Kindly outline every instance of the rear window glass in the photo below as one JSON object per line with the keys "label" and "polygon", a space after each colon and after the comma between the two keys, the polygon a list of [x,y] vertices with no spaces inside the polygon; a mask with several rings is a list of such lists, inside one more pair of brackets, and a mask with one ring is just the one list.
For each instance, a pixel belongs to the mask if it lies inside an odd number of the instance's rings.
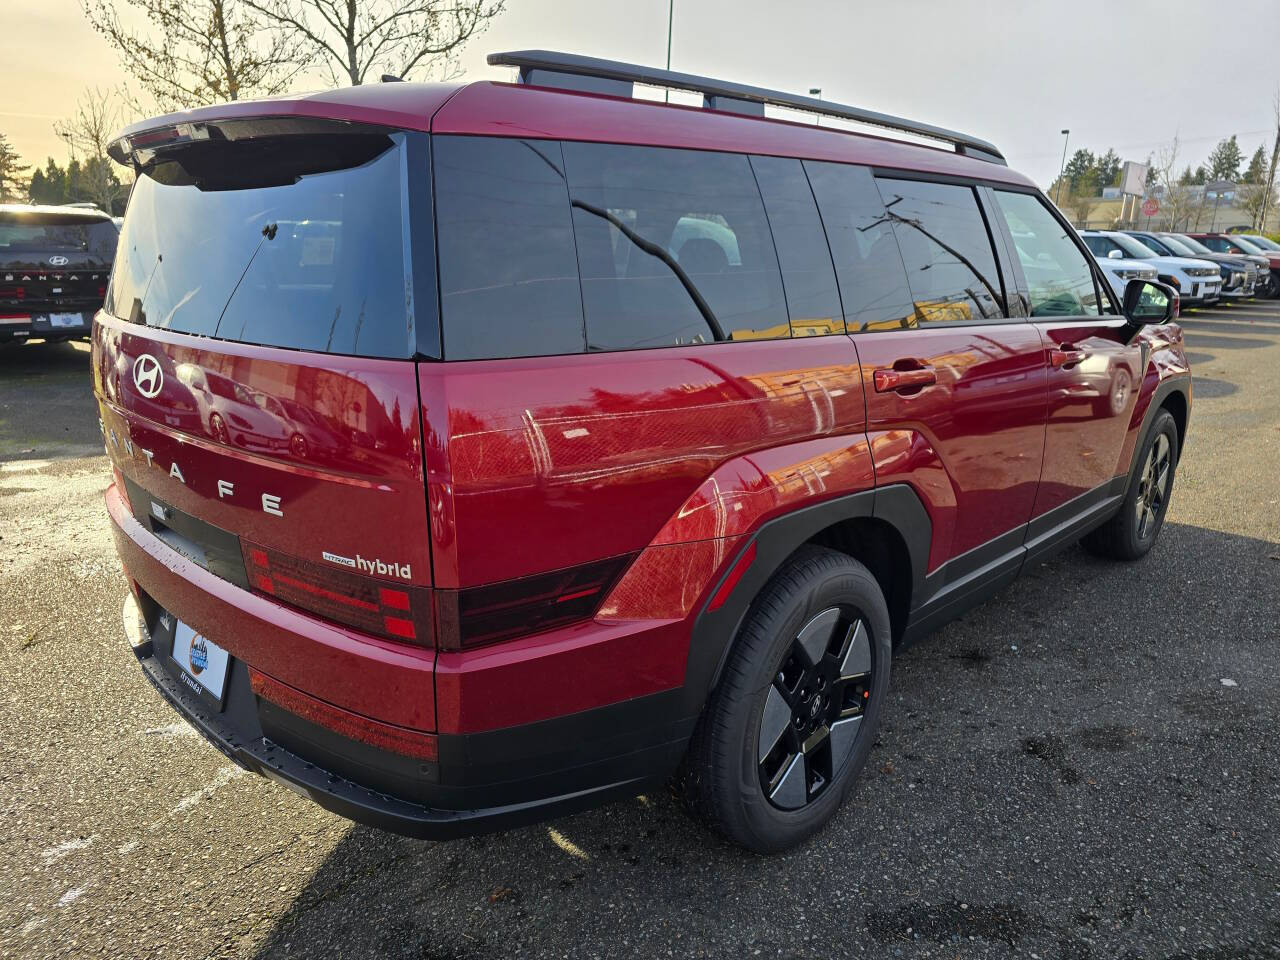
{"label": "rear window glass", "polygon": [[441,301],[446,359],[461,359],[579,353],[585,348],[579,278],[560,143],[496,138],[440,136],[433,139]]}
{"label": "rear window glass", "polygon": [[119,233],[109,220],[97,221],[33,214],[16,216],[0,214],[0,259],[18,259],[23,254],[78,254],[93,260],[110,263],[114,255]]}
{"label": "rear window glass", "polygon": [[675,149],[576,143],[563,144],[569,183],[589,350],[615,350],[791,336],[778,261],[761,197],[747,156]]}
{"label": "rear window glass", "polygon": [[750,159],[765,205],[781,269],[793,336],[811,336],[845,332],[845,327],[830,253],[814,197],[800,160],[796,159],[758,156]]}
{"label": "rear window glass", "polygon": [[[294,136],[286,149],[266,144],[222,147],[223,155],[207,152],[186,162],[166,162],[139,178],[131,196],[107,308],[119,318],[179,332],[264,345],[343,354],[403,358],[415,352],[412,270],[405,270],[411,253],[404,209],[406,133],[321,140]],[[423,298],[434,325],[434,292]],[[244,180],[227,180],[232,169]],[[307,170],[290,168],[305,161]]]}
{"label": "rear window glass", "polygon": [[959,322],[997,318],[1004,315],[1002,286],[985,222],[972,187],[926,182],[882,178],[877,180],[886,216],[893,227],[904,262],[918,323]]}
{"label": "rear window glass", "polygon": [[820,210],[835,266],[848,332],[909,328],[915,325],[915,313],[896,239],[871,173],[867,168],[834,163],[806,161],[804,165]]}

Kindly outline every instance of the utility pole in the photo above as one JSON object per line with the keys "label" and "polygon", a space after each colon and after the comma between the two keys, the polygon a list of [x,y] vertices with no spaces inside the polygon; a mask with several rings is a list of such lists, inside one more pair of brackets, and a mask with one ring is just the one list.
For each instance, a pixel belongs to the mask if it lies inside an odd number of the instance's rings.
{"label": "utility pole", "polygon": [[[670,71],[671,65],[672,34],[673,26],[674,0],[669,0],[668,36],[666,66],[667,71]],[[669,87],[664,94],[664,101],[669,103]]]}
{"label": "utility pole", "polygon": [[[809,95],[817,98],[820,102],[822,98],[822,89],[817,87],[811,87],[809,90]],[[818,114],[816,118],[816,125],[821,126],[821,114]]]}
{"label": "utility pole", "polygon": [[1060,131],[1064,138],[1064,146],[1057,191],[1056,190],[1055,205],[1060,207],[1060,201],[1062,180],[1065,169],[1065,163],[1070,130],[1064,129]]}

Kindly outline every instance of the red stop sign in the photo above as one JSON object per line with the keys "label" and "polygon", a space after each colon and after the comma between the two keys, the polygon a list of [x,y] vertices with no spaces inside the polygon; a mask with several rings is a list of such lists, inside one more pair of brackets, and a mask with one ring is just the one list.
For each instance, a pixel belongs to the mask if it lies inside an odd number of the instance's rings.
{"label": "red stop sign", "polygon": [[1143,215],[1150,217],[1156,215],[1159,210],[1159,202],[1153,197],[1148,197],[1143,202],[1141,208]]}

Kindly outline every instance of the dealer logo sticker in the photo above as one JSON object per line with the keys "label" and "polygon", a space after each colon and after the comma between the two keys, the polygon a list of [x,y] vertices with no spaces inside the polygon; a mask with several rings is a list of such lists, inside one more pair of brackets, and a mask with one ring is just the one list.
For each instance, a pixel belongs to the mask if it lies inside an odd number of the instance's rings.
{"label": "dealer logo sticker", "polygon": [[189,655],[189,661],[193,675],[199,676],[208,666],[208,650],[205,639],[202,635],[194,634],[192,638]]}

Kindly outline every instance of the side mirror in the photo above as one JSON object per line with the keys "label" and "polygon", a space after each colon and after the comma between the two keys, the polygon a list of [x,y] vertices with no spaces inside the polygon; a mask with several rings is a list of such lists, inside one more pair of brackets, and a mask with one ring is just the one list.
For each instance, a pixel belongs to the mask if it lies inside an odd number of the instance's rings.
{"label": "side mirror", "polygon": [[1118,250],[1112,250],[1108,252],[1107,257],[1109,259],[1124,259],[1124,255],[1122,251]]}
{"label": "side mirror", "polygon": [[1123,302],[1123,313],[1133,327],[1149,324],[1167,323],[1178,316],[1178,295],[1169,287],[1162,283],[1133,279],[1126,284]]}

